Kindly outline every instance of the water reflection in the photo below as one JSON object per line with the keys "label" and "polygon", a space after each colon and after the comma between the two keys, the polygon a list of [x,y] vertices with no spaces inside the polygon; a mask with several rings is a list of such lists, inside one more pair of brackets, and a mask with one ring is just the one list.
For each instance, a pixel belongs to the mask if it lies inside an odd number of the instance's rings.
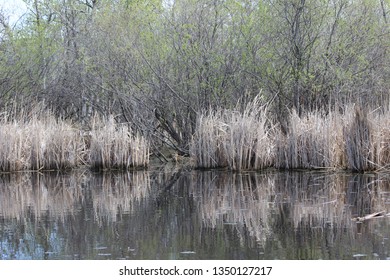
{"label": "water reflection", "polygon": [[63,174],[57,173],[30,173],[4,174],[0,176],[0,259],[355,259],[386,259],[390,257],[390,218],[384,217],[358,223],[351,218],[381,211],[390,212],[390,181],[387,175],[362,175],[342,173],[299,172],[233,173],[212,171],[202,172],[197,171],[106,173],[95,174],[86,171]]}

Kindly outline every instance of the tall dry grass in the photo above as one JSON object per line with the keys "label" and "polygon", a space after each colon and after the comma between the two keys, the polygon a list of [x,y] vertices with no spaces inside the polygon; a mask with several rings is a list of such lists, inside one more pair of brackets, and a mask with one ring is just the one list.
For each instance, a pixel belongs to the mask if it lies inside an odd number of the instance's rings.
{"label": "tall dry grass", "polygon": [[129,126],[116,123],[113,116],[109,116],[108,118],[95,117],[92,123],[92,129],[90,133],[89,163],[92,168],[97,169],[126,169],[134,167],[144,167],[148,165],[149,159],[149,150],[147,140],[135,132],[134,134]]}
{"label": "tall dry grass", "polygon": [[305,169],[328,168],[343,168],[345,160],[345,156],[343,140],[343,125],[344,119],[342,115],[338,113],[331,113],[327,115],[319,112],[314,112],[301,117],[293,110],[290,115],[289,130],[287,134],[279,133],[276,140],[277,144],[276,163],[276,168],[287,169]]}
{"label": "tall dry grass", "polygon": [[196,167],[201,168],[210,168],[227,167],[232,170],[261,169],[272,165],[274,160],[274,128],[268,121],[266,107],[261,105],[258,97],[253,102],[248,104],[243,112],[236,110],[219,110],[200,115],[198,119],[197,129],[192,142],[190,150],[190,154],[194,159]]}
{"label": "tall dry grass", "polygon": [[[258,97],[241,111],[221,109],[198,115],[197,128],[190,146],[190,153],[196,168],[227,168],[231,170],[256,170],[272,167],[283,169],[346,169],[360,172],[369,171],[387,171],[390,167],[390,111],[372,111],[354,106],[346,106],[343,112],[313,112],[299,116],[294,110],[290,114],[288,133],[283,133],[277,125],[271,122],[266,106],[262,105]],[[11,172],[23,170],[56,170],[69,169],[81,166],[89,166],[97,170],[112,169],[123,169],[146,167],[149,163],[149,147],[145,138],[131,130],[130,125],[116,123],[113,116],[105,117],[95,117],[90,125],[91,131],[82,131],[76,125],[55,117],[42,109],[31,112],[23,112],[17,115],[0,115],[0,172]]]}
{"label": "tall dry grass", "polygon": [[276,165],[279,168],[290,169],[310,169],[321,168],[344,169],[361,172],[367,171],[384,170],[390,168],[390,112],[376,112],[351,105],[346,107],[343,113],[333,112],[326,114],[315,112],[299,117],[295,112],[291,112],[289,132],[285,135],[280,134],[276,141],[277,142]]}
{"label": "tall dry grass", "polygon": [[378,114],[374,116],[368,116],[371,118],[372,134],[370,154],[370,161],[375,169],[382,170],[390,170],[390,112],[386,112],[385,114]]}
{"label": "tall dry grass", "polygon": [[372,137],[374,132],[372,128],[372,119],[368,116],[367,111],[359,107],[355,107],[346,112],[346,121],[344,127],[344,133],[345,149],[347,161],[346,164],[347,164],[346,168],[357,171],[365,171],[374,169],[375,162],[372,161],[372,154],[373,150],[372,141]]}
{"label": "tall dry grass", "polygon": [[24,170],[39,170],[66,169],[75,167],[80,164],[78,155],[83,149],[82,141],[80,139],[80,133],[70,124],[62,120],[54,118],[50,113],[45,116],[33,115],[27,118],[26,116],[9,121],[8,117],[3,117],[0,123],[0,171],[9,172]]}
{"label": "tall dry grass", "polygon": [[319,112],[316,112],[299,117],[295,112],[292,112],[290,118],[290,129],[286,136],[280,135],[277,140],[277,153],[276,166],[280,168],[292,169],[297,168],[323,168],[344,169],[361,172],[368,171],[387,170],[390,166],[390,111],[382,112],[370,111],[357,106],[350,105],[345,108],[343,114],[336,112],[331,112],[325,115]]}
{"label": "tall dry grass", "polygon": [[381,112],[371,111],[352,105],[346,106],[343,113],[337,112],[331,112],[325,113],[317,111],[299,116],[295,111],[290,112],[288,132],[284,133],[275,125],[270,123],[266,108],[260,105],[257,98],[253,103],[249,104],[243,112],[227,110],[219,110],[206,114],[201,114],[198,120],[198,126],[191,145],[191,154],[194,159],[195,166],[199,168],[211,168],[226,167],[232,170],[263,169],[271,166],[281,169],[344,169],[361,172],[367,171],[388,170],[390,166],[390,111]]}
{"label": "tall dry grass", "polygon": [[147,141],[137,133],[133,133],[127,125],[116,124],[112,116],[106,119],[96,117],[91,124],[92,130],[87,132],[80,130],[77,125],[58,118],[49,112],[42,109],[37,109],[31,112],[22,112],[12,115],[3,114],[0,119],[0,172],[12,172],[24,170],[59,170],[70,169],[82,166],[89,166],[96,169],[111,169],[139,167],[147,166],[149,159],[149,150]]}

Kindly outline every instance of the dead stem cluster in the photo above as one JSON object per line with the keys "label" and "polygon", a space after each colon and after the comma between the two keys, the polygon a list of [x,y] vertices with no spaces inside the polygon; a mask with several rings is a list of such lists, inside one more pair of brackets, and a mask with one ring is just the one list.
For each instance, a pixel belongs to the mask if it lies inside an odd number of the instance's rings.
{"label": "dead stem cluster", "polygon": [[[289,126],[285,134],[269,117],[267,107],[261,104],[259,97],[240,111],[239,106],[233,110],[221,109],[207,112],[199,115],[196,129],[190,147],[190,154],[195,167],[200,168],[227,168],[231,170],[257,170],[272,167],[280,169],[346,169],[360,172],[369,171],[384,171],[390,169],[390,111],[381,112],[364,110],[356,106],[347,106],[343,112],[335,112],[323,113],[319,111],[300,115],[292,111],[289,118]],[[42,112],[25,113],[18,116],[2,115],[0,119],[0,172],[11,172],[23,170],[62,170],[85,165],[97,170],[112,169],[123,169],[145,167],[149,164],[149,145],[145,138],[132,130],[128,124],[118,124],[113,116],[92,118],[89,131],[81,131],[76,125]]]}
{"label": "dead stem cluster", "polygon": [[97,169],[126,169],[136,167],[144,167],[148,165],[149,159],[149,152],[148,145],[144,138],[138,134],[133,132],[129,126],[117,124],[112,115],[106,119],[104,118],[95,117],[92,123],[92,128],[90,135],[89,152],[90,150],[89,162],[92,168]]}
{"label": "dead stem cluster", "polygon": [[290,114],[289,129],[287,134],[279,133],[275,140],[277,149],[275,162],[277,168],[286,169],[302,169],[329,168],[343,168],[345,158],[343,133],[344,117],[337,113],[332,113],[327,115],[316,112],[301,117],[294,111]]}
{"label": "dead stem cluster", "polygon": [[149,157],[148,146],[143,137],[132,132],[127,126],[115,124],[112,117],[104,119],[95,118],[90,132],[83,133],[74,125],[48,114],[32,114],[34,115],[12,118],[3,116],[0,122],[0,172],[11,172],[25,170],[58,170],[69,169],[84,165],[99,169],[126,168],[144,166],[148,164]]}
{"label": "dead stem cluster", "polygon": [[191,155],[195,160],[196,167],[201,168],[220,168],[227,167],[233,170],[260,169],[273,165],[275,157],[274,152],[274,127],[269,124],[267,117],[267,111],[265,107],[261,105],[257,97],[253,102],[248,104],[242,114],[237,110],[220,110],[200,115],[197,125],[197,129],[193,139],[190,151]]}
{"label": "dead stem cluster", "polygon": [[325,113],[315,112],[299,116],[294,110],[290,113],[288,133],[282,133],[278,126],[270,123],[267,117],[267,107],[260,106],[256,100],[242,112],[224,110],[200,115],[198,119],[198,128],[192,142],[191,151],[196,167],[203,168],[225,167],[234,170],[260,169],[270,167],[281,169],[346,169],[360,172],[369,171],[387,170],[390,166],[390,112],[368,112],[356,106],[347,106],[343,113],[335,112]]}
{"label": "dead stem cluster", "polygon": [[69,124],[63,121],[57,119],[49,115],[45,117],[34,116],[28,120],[13,120],[12,122],[4,121],[0,121],[0,171],[7,172],[26,170],[40,170],[63,169],[71,168],[79,164],[78,155],[83,149],[83,145],[78,132]]}

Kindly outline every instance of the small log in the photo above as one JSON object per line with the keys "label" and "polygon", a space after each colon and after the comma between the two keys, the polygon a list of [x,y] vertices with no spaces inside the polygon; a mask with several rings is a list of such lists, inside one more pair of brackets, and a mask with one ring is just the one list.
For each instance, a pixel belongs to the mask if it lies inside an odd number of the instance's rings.
{"label": "small log", "polygon": [[360,217],[352,218],[352,221],[360,222],[371,219],[376,218],[384,217],[386,216],[390,217],[390,213],[386,214],[385,215],[385,211],[379,211],[381,212],[377,212],[370,214],[369,214],[363,217]]}

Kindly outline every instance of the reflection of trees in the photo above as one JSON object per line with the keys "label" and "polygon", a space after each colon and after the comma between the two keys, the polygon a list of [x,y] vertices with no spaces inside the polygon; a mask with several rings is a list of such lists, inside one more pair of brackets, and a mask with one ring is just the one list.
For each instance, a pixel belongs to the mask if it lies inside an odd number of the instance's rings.
{"label": "reflection of trees", "polygon": [[[376,251],[381,259],[388,257],[386,251],[390,248],[382,245],[385,236],[379,235],[389,231],[389,220],[385,218],[357,224],[351,218],[382,210],[390,212],[390,188],[388,178],[384,175],[368,175],[308,172],[282,173],[232,173],[217,171],[199,172],[195,171],[151,172],[140,171],[127,173],[105,173],[93,174],[86,172],[64,174],[34,173],[6,174],[0,176],[0,246],[1,258],[80,258],[87,259],[110,258],[164,259],[175,258],[237,258],[246,259],[261,258],[263,252],[265,258],[311,259],[326,258],[351,258],[354,254]],[[196,251],[194,255],[180,254],[184,251]],[[356,252],[345,251],[345,248],[358,248]]]}

